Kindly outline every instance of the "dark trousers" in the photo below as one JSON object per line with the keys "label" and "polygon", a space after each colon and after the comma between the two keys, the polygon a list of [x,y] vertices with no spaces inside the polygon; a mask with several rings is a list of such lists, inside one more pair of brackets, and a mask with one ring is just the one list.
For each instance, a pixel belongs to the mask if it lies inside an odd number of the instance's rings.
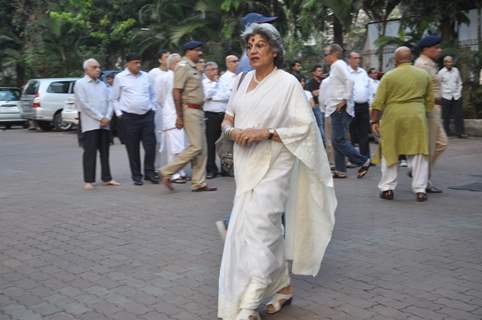
{"label": "dark trousers", "polygon": [[154,112],[152,110],[142,115],[124,112],[121,119],[123,134],[123,139],[128,155],[132,179],[135,181],[141,181],[143,177],[141,173],[140,145],[141,141],[144,149],[144,175],[147,177],[152,177],[155,175],[154,166],[156,150],[155,151],[156,142],[154,120]]}
{"label": "dark trousers", "polygon": [[216,148],[215,144],[221,135],[221,125],[224,118],[225,113],[219,112],[213,112],[205,111],[206,123],[206,132],[207,142],[208,156],[206,169],[208,173],[218,174],[218,168],[216,164]]}
{"label": "dark trousers", "polygon": [[359,144],[360,154],[370,158],[369,136],[370,128],[370,124],[369,107],[368,103],[355,103],[354,110],[355,108],[355,116],[352,121],[350,127],[350,133],[352,142]]}
{"label": "dark trousers", "polygon": [[331,115],[332,129],[332,143],[334,151],[335,168],[337,172],[346,173],[346,158],[350,159],[350,162],[360,167],[367,162],[368,158],[357,151],[352,144],[347,138],[352,118],[345,110],[338,112],[334,111]]}
{"label": "dark trousers", "polygon": [[100,129],[93,130],[82,133],[83,161],[83,165],[84,181],[87,183],[95,183],[97,150],[99,150],[101,166],[101,178],[104,183],[112,180],[109,163],[110,134],[110,130]]}
{"label": "dark trousers", "polygon": [[450,127],[450,123],[452,118],[454,118],[455,130],[455,135],[461,135],[465,133],[464,124],[464,120],[462,99],[455,100],[455,99],[448,100],[442,98],[442,115],[444,128],[447,134],[448,135],[452,135],[452,131]]}

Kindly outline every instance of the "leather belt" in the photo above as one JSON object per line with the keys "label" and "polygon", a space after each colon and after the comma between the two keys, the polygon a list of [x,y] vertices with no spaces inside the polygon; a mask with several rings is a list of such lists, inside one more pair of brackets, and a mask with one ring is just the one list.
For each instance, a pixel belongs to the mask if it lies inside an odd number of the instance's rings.
{"label": "leather belt", "polygon": [[185,104],[188,108],[195,109],[200,109],[198,110],[202,109],[202,105],[198,104],[185,103],[187,104]]}

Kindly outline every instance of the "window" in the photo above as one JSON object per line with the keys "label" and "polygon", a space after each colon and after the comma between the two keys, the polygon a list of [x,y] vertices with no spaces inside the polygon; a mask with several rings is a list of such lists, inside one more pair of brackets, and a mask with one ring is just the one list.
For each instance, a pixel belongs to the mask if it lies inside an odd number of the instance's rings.
{"label": "window", "polygon": [[24,92],[24,94],[29,95],[34,95],[38,93],[39,86],[39,82],[37,81],[33,81],[29,82]]}
{"label": "window", "polygon": [[70,83],[72,83],[69,81],[60,81],[56,82],[52,82],[49,86],[47,90],[48,93],[65,94],[69,92]]}
{"label": "window", "polygon": [[20,96],[20,92],[18,89],[0,88],[0,101],[18,101]]}

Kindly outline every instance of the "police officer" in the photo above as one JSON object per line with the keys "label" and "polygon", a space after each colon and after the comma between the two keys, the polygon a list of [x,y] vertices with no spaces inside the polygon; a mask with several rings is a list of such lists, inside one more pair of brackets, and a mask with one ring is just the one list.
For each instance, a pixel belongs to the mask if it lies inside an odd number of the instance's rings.
{"label": "police officer", "polygon": [[177,113],[176,126],[179,129],[184,128],[187,136],[189,144],[184,151],[177,156],[172,162],[161,168],[161,173],[163,177],[163,183],[168,189],[173,190],[171,180],[171,176],[190,163],[192,167],[192,192],[211,191],[215,191],[218,189],[207,187],[206,180],[207,147],[206,143],[204,113],[203,108],[204,96],[202,84],[202,75],[196,68],[196,64],[200,59],[203,53],[202,48],[203,43],[199,41],[189,41],[182,46],[184,57],[176,66],[174,74],[173,95]]}

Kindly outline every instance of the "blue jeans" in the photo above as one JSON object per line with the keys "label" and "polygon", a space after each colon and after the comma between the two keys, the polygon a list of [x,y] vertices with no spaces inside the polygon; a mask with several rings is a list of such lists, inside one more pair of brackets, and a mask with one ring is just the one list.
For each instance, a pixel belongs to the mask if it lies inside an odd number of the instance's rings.
{"label": "blue jeans", "polygon": [[316,107],[312,109],[315,117],[318,128],[319,128],[322,139],[325,145],[324,129],[325,121],[325,113],[321,111],[322,110],[318,107]]}
{"label": "blue jeans", "polygon": [[352,163],[359,166],[363,166],[369,158],[360,154],[353,146],[351,142],[347,138],[352,118],[345,110],[338,112],[334,112],[330,115],[332,123],[332,143],[334,151],[335,165],[335,170],[342,173],[346,172],[346,157]]}

